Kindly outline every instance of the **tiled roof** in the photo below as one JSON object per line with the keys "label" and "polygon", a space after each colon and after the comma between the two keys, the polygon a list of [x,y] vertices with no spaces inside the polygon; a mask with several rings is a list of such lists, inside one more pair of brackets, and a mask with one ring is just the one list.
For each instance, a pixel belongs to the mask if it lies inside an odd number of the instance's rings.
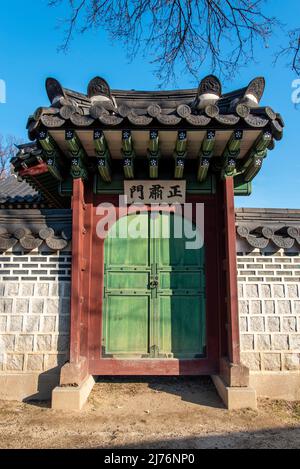
{"label": "tiled roof", "polygon": [[33,204],[38,204],[39,206],[44,203],[43,197],[36,191],[25,181],[19,181],[15,174],[8,177],[0,180],[0,206],[4,206],[20,204],[22,205]]}

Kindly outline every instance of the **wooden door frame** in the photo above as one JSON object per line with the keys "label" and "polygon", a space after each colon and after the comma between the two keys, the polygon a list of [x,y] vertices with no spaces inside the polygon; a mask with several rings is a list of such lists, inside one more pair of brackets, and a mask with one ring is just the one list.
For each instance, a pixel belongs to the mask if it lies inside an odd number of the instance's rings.
{"label": "wooden door frame", "polygon": [[110,203],[118,207],[118,195],[93,195],[91,186],[85,185],[80,179],[74,180],[72,205],[73,215],[72,272],[71,315],[70,363],[62,368],[61,383],[79,382],[86,373],[97,375],[194,375],[219,373],[222,363],[222,357],[227,357],[230,363],[239,364],[239,342],[237,296],[235,230],[232,177],[219,184],[216,195],[187,195],[187,202],[195,203],[204,203],[205,209],[204,225],[205,229],[206,318],[207,334],[207,357],[189,360],[169,359],[135,359],[137,360],[101,358],[102,310],[104,267],[104,239],[97,238],[96,229],[97,218],[96,207],[102,202]]}
{"label": "wooden door frame", "polygon": [[[113,204],[117,209],[117,218],[124,215],[118,211],[119,196],[105,195],[101,196],[93,196],[92,233],[90,233],[92,240],[90,272],[90,283],[89,296],[90,302],[88,318],[88,366],[90,374],[99,375],[185,375],[211,374],[218,371],[219,355],[218,302],[215,293],[213,283],[218,282],[218,265],[216,243],[217,231],[214,226],[217,218],[215,196],[187,196],[187,203],[205,203],[205,239],[209,241],[205,245],[206,304],[207,350],[207,357],[196,359],[135,359],[101,358],[102,317],[103,299],[104,265],[104,239],[100,239],[96,233],[96,226],[100,218],[96,213],[96,207],[103,202]],[[195,205],[193,211],[193,221],[195,221]]]}

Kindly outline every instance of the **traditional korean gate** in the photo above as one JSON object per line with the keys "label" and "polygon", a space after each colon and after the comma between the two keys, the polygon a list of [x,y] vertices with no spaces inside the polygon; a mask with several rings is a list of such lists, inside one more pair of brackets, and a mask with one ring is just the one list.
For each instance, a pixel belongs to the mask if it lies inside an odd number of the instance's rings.
{"label": "traditional korean gate", "polygon": [[[175,223],[179,216],[168,213],[154,212],[148,213],[134,214],[119,219],[105,240],[105,261],[102,342],[102,358],[167,358],[190,359],[204,357],[206,350],[204,249],[186,249],[186,237],[176,238]],[[137,237],[137,233],[143,232],[143,237]],[[185,219],[185,223],[192,223]]]}

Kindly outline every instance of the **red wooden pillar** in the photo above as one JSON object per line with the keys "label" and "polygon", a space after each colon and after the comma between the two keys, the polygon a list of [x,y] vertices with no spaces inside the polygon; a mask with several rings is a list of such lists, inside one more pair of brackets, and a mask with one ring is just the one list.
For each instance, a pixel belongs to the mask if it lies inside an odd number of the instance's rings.
{"label": "red wooden pillar", "polygon": [[226,265],[226,292],[227,314],[227,326],[228,348],[228,357],[230,362],[234,364],[240,364],[240,351],[239,328],[238,305],[237,267],[236,248],[236,234],[235,221],[234,198],[234,184],[233,177],[227,177],[224,181],[225,235],[225,253],[226,257],[225,261]]}
{"label": "red wooden pillar", "polygon": [[84,197],[84,184],[82,179],[73,179],[73,185],[72,208],[72,265],[71,288],[70,334],[70,362],[63,366],[61,370],[60,385],[79,385],[88,374],[87,361],[87,357],[81,356],[81,334],[82,314],[84,301],[83,280],[83,273],[85,269],[84,246],[86,230],[84,224],[86,207]]}
{"label": "red wooden pillar", "polygon": [[238,310],[238,295],[237,272],[236,243],[235,211],[234,208],[234,182],[233,177],[227,177],[221,184],[220,192],[221,197],[219,199],[221,203],[219,207],[220,224],[223,228],[221,236],[221,251],[224,265],[220,265],[220,269],[224,269],[221,275],[221,284],[222,284],[220,301],[221,311],[220,325],[222,329],[220,332],[222,343],[221,349],[222,353],[220,360],[220,375],[227,386],[240,387],[244,387],[249,385],[249,369],[240,363],[240,357],[239,319]]}

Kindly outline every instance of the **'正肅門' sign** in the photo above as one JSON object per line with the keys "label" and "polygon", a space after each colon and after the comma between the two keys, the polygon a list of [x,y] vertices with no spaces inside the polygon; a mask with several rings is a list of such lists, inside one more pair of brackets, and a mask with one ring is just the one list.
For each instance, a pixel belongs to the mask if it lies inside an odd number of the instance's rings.
{"label": "'\u6b63\u8085\u9580' sign", "polygon": [[128,181],[124,181],[124,193],[127,198],[127,203],[132,203],[137,202],[147,204],[155,204],[162,203],[166,204],[181,203],[185,203],[186,191],[186,181],[169,181],[157,180],[153,181],[145,180],[146,181],[137,180]]}

